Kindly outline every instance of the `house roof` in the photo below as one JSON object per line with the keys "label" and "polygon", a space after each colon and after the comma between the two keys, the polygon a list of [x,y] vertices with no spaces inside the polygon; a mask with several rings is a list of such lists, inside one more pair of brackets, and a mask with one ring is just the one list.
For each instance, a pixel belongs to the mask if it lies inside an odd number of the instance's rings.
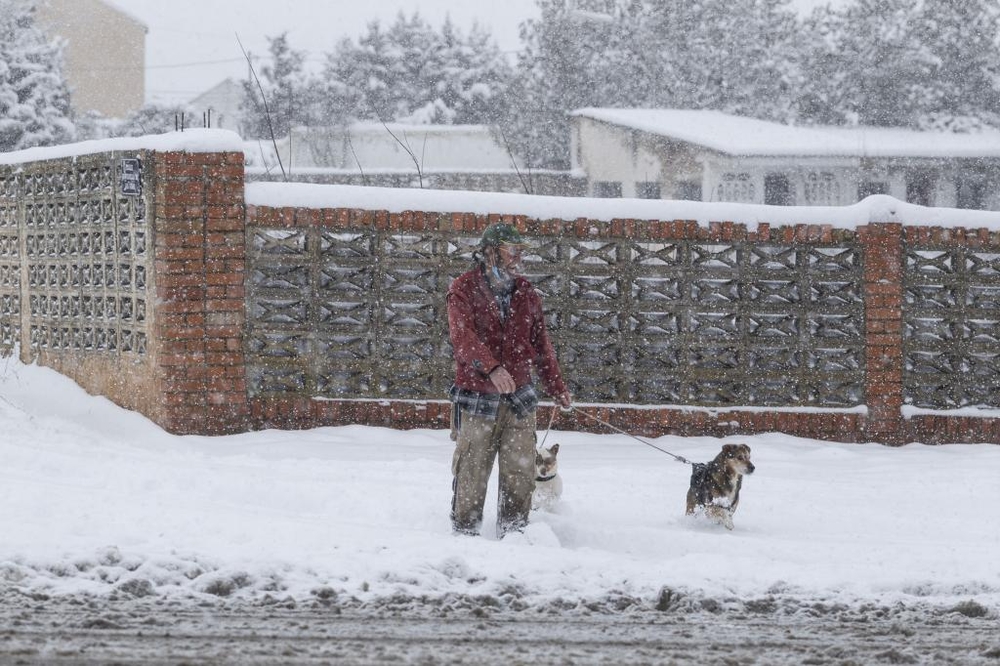
{"label": "house roof", "polygon": [[888,128],[808,126],[792,126],[706,110],[585,108],[571,112],[572,116],[582,117],[706,147],[719,152],[735,156],[819,156],[961,158],[1000,157],[1000,132],[990,130],[964,134]]}
{"label": "house roof", "polygon": [[130,11],[124,7],[124,3],[117,0],[98,0],[101,2],[129,19],[143,28],[146,33],[150,32],[147,24]]}

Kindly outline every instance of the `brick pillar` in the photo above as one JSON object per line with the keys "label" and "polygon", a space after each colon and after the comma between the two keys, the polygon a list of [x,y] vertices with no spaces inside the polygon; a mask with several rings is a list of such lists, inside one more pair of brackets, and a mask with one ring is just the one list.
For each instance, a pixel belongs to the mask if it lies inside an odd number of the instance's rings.
{"label": "brick pillar", "polygon": [[163,412],[160,425],[174,433],[220,434],[245,431],[250,429],[243,348],[245,277],[245,242],[244,159],[242,153],[196,153],[168,152],[156,154],[156,206],[154,222],[154,285],[156,296],[153,315],[153,345]]}
{"label": "brick pillar", "polygon": [[904,437],[901,413],[902,399],[903,349],[902,328],[903,276],[904,266],[902,225],[897,223],[878,223],[862,227],[858,231],[864,253],[864,277],[866,360],[867,368],[865,386],[868,415],[865,421],[864,434],[867,440],[891,444],[902,444]]}

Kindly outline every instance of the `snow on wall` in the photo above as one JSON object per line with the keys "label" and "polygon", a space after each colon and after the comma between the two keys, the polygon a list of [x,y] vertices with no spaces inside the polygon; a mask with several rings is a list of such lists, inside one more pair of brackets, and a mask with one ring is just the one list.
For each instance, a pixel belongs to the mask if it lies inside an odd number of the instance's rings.
{"label": "snow on wall", "polygon": [[12,165],[108,152],[148,150],[162,152],[210,153],[219,152],[243,152],[243,142],[237,133],[226,130],[192,129],[186,131],[138,137],[125,137],[88,141],[49,147],[33,148],[0,154],[0,164]]}
{"label": "snow on wall", "polygon": [[704,226],[711,222],[728,221],[754,228],[759,224],[782,225],[812,224],[851,229],[875,222],[900,222],[910,226],[928,226],[978,228],[1000,231],[1000,212],[921,207],[906,203],[885,195],[876,195],[850,206],[835,207],[779,206],[663,200],[603,199],[540,196],[517,194],[374,188],[351,186],[261,182],[248,184],[246,188],[246,204],[258,206],[304,208],[352,208],[387,211],[393,213],[411,210],[484,214],[523,215],[529,218],[604,221],[619,219],[693,220]]}

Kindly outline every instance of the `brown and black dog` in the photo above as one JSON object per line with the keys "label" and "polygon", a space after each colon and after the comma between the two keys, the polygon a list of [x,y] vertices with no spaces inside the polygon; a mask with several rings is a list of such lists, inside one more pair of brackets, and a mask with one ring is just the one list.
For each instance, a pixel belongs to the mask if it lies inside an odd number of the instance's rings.
{"label": "brown and black dog", "polygon": [[732,515],[738,506],[743,475],[753,473],[755,468],[750,459],[750,447],[745,444],[726,444],[718,455],[710,463],[693,463],[692,473],[689,490],[687,494],[686,514],[694,514],[696,509],[703,509],[706,515],[731,530],[733,529]]}

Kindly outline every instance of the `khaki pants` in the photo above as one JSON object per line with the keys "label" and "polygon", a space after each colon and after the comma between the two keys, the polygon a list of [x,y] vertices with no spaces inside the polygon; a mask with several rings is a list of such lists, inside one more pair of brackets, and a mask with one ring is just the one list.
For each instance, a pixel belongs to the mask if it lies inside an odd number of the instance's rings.
{"label": "khaki pants", "polygon": [[506,402],[501,402],[496,419],[462,413],[452,465],[453,479],[452,524],[455,531],[468,534],[478,534],[481,527],[487,487],[495,459],[499,456],[499,489],[497,520],[497,534],[501,537],[509,531],[522,529],[527,524],[535,482],[536,419],[534,411],[519,420]]}

